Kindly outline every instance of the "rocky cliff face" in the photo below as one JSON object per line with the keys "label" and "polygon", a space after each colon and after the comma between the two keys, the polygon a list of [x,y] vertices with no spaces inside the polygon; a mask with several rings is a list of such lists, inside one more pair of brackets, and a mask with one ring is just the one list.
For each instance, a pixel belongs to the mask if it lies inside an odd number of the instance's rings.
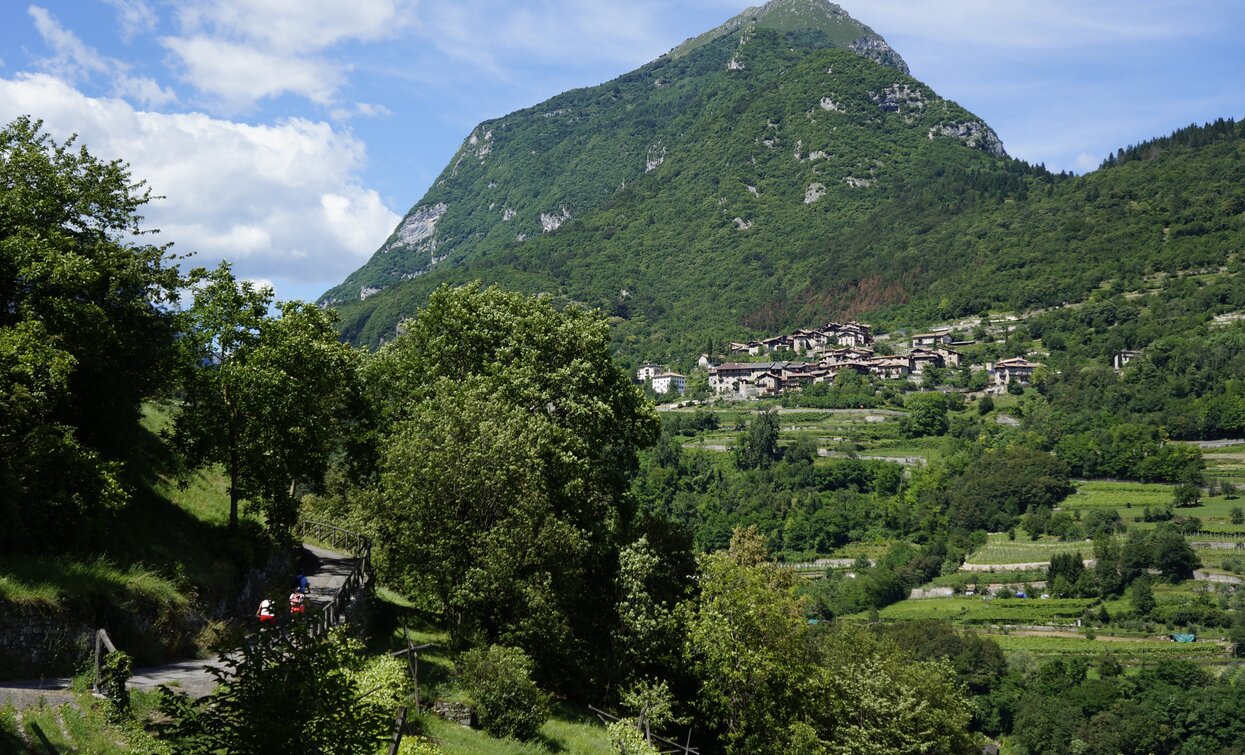
{"label": "rocky cliff face", "polygon": [[[678,259],[681,249],[707,248],[695,258],[718,274],[763,288],[783,257],[797,250],[811,233],[828,234],[856,222],[893,191],[913,166],[943,163],[964,169],[1004,155],[999,138],[979,119],[910,76],[901,57],[881,37],[826,0],[776,0],[751,9],[635,71],[599,86],[571,91],[537,105],[481,124],[473,129],[428,193],[413,207],[370,261],[320,300],[341,310],[346,336],[368,344],[384,340],[436,284],[479,277],[537,291],[555,291],[571,300],[633,312],[639,301],[657,298],[662,287],[689,291],[704,272],[666,271],[659,286],[644,285],[656,268],[632,262],[651,252]],[[619,265],[572,273],[599,250],[608,250]],[[738,276],[740,260],[773,259],[759,275]],[[623,289],[642,292],[624,304],[613,301]],[[572,236],[579,248],[563,250]]]}
{"label": "rocky cliff face", "polygon": [[[456,264],[471,256],[553,233],[571,219],[589,213],[630,183],[661,168],[683,135],[683,126],[706,101],[696,90],[730,74],[744,74],[750,44],[760,33],[767,40],[780,39],[802,53],[829,48],[845,49],[906,74],[908,66],[880,36],[827,0],[775,0],[749,9],[716,28],[682,44],[649,65],[603,85],[562,95],[539,105],[475,127],[425,198],[415,204],[366,266],[321,298],[321,304],[340,306],[370,298],[445,263]],[[817,98],[820,109],[834,112],[841,106],[829,95]],[[772,80],[772,70],[750,72]]]}

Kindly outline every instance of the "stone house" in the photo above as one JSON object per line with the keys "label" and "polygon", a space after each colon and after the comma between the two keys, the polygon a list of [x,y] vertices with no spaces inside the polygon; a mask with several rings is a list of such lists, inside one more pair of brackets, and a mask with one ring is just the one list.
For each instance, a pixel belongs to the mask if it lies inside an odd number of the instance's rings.
{"label": "stone house", "polygon": [[912,345],[914,348],[921,347],[936,347],[950,344],[952,340],[948,333],[935,333],[931,332],[912,335]]}
{"label": "stone house", "polygon": [[1026,360],[1022,357],[1016,357],[1002,360],[996,363],[986,365],[987,370],[996,385],[1005,386],[1014,380],[1021,385],[1030,385],[1034,370],[1043,365]]}
{"label": "stone house", "polygon": [[915,374],[922,374],[927,367],[943,367],[945,363],[943,357],[935,351],[931,349],[921,348],[913,348],[907,356],[910,364],[911,372]]}
{"label": "stone house", "polygon": [[878,357],[868,360],[869,368],[871,373],[885,379],[899,379],[907,376],[911,371],[909,359],[897,357]]}
{"label": "stone house", "polygon": [[661,365],[650,363],[645,363],[638,368],[635,375],[636,382],[642,383],[646,383],[665,370]]}

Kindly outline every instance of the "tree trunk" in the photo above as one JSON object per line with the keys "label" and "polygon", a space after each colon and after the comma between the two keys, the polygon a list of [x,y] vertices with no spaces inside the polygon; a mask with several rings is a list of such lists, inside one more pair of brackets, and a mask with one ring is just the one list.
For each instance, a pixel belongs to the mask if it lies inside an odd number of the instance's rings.
{"label": "tree trunk", "polygon": [[[230,533],[236,533],[238,526],[238,505],[240,496],[238,488],[240,471],[239,442],[239,419],[231,406],[229,410],[229,451],[230,459],[229,464],[230,486],[230,511],[228,529]],[[228,390],[226,386],[226,404],[230,404]]]}
{"label": "tree trunk", "polygon": [[238,485],[238,467],[239,461],[236,443],[232,443],[230,451],[230,462],[229,466],[230,482],[230,510],[228,528],[230,532],[236,532],[238,528],[238,506],[239,502]]}

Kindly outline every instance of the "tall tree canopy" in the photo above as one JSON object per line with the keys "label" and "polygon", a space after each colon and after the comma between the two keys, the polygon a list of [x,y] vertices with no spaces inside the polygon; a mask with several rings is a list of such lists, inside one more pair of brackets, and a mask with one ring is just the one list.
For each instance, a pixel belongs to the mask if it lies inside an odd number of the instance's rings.
{"label": "tall tree canopy", "polygon": [[224,263],[203,277],[187,316],[183,346],[189,353],[182,411],[176,419],[176,438],[192,463],[221,463],[230,477],[230,528],[237,527],[239,502],[244,498],[263,511],[269,531],[280,538],[286,536],[297,515],[295,491],[299,483],[317,483],[324,475],[331,454],[341,442],[357,366],[356,353],[336,339],[331,313],[300,302],[284,302],[277,305],[279,316],[271,316],[272,291],[235,279],[228,264]]}
{"label": "tall tree canopy", "polygon": [[429,597],[445,615],[455,641],[489,641],[523,648],[537,662],[539,675],[569,661],[584,669],[602,662],[609,639],[609,591],[598,586],[611,584],[633,508],[628,496],[628,475],[637,467],[636,449],[652,444],[659,428],[653,410],[610,357],[607,324],[601,315],[575,309],[555,310],[547,299],[469,286],[438,291],[401,334],[368,362],[365,384],[376,413],[380,487],[366,503],[378,546],[379,564],[386,576],[411,593]]}
{"label": "tall tree canopy", "polygon": [[125,163],[102,161],[74,145],[73,137],[60,145],[43,132],[41,123],[24,116],[0,129],[0,518],[0,543],[30,546],[53,541],[64,547],[97,514],[123,504],[126,498],[114,461],[121,456],[137,424],[140,402],[166,386],[175,357],[176,318],[169,308],[182,281],[166,246],[138,243],[145,232],[139,210],[151,197],[141,182],[134,182]]}

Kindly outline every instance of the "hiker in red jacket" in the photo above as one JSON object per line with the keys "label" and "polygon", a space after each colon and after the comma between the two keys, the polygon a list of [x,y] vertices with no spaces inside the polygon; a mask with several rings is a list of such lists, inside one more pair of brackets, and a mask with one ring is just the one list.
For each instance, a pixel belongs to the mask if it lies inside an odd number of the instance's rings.
{"label": "hiker in red jacket", "polygon": [[301,617],[305,612],[305,596],[300,590],[296,589],[289,595],[290,611],[292,617]]}

